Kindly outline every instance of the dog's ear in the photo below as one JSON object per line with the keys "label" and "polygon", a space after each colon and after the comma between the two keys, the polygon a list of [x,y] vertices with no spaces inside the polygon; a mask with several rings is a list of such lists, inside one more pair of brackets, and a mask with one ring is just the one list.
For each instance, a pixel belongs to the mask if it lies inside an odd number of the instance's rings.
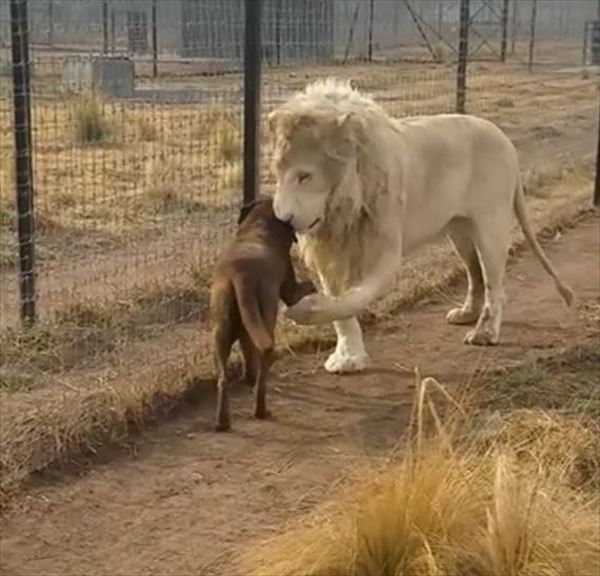
{"label": "dog's ear", "polygon": [[246,204],[241,207],[238,219],[238,226],[241,225],[251,211],[254,206],[256,205],[257,201],[253,201],[252,203]]}
{"label": "dog's ear", "polygon": [[252,201],[247,204],[242,205],[238,219],[238,226],[242,224],[242,223],[247,217],[251,211],[256,205],[272,201],[268,196],[259,195],[256,199]]}

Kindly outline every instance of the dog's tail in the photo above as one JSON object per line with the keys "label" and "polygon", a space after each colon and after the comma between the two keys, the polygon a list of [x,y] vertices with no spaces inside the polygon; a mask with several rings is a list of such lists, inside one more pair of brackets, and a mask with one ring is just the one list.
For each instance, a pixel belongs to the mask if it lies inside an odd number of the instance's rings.
{"label": "dog's tail", "polygon": [[242,322],[250,337],[255,347],[262,353],[272,350],[274,346],[274,341],[272,336],[267,329],[262,317],[256,291],[252,289],[251,285],[239,278],[234,278],[233,283]]}

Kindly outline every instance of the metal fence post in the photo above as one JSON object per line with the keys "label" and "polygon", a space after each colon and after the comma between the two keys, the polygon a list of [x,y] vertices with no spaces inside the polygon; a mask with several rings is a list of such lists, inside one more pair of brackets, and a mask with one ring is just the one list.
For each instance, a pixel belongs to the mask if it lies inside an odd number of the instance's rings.
{"label": "metal fence post", "polygon": [[600,120],[599,118],[598,133],[597,152],[595,182],[593,198],[593,202],[596,207],[600,207]]}
{"label": "metal fence post", "polygon": [[466,95],[467,88],[466,84],[468,53],[468,42],[470,18],[469,0],[461,0],[460,7],[460,19],[459,42],[456,93],[456,111],[459,113],[465,113]]}
{"label": "metal fence post", "polygon": [[103,0],[102,7],[102,17],[103,39],[103,54],[107,56],[109,49],[109,25],[108,21],[109,19],[108,0]]}
{"label": "metal fence post", "polygon": [[515,49],[517,33],[518,21],[518,4],[517,0],[513,0],[512,7],[512,13],[511,36],[511,54],[515,54]]}
{"label": "metal fence post", "polygon": [[509,4],[509,0],[503,0],[502,17],[502,27],[501,50],[501,62],[506,62],[507,44],[508,24]]}
{"label": "metal fence post", "polygon": [[33,174],[31,156],[31,117],[30,96],[27,0],[11,0],[10,4],[14,123],[16,183],[17,228],[19,251],[19,269],[20,313],[24,325],[34,324],[36,318],[35,269],[35,240],[33,190]]}
{"label": "metal fence post", "polygon": [[261,17],[262,0],[246,0],[245,7],[244,74],[244,133],[243,152],[244,156],[243,183],[243,200],[245,204],[253,201],[258,195],[260,180],[260,112],[261,90]]}
{"label": "metal fence post", "polygon": [[115,54],[116,50],[116,14],[114,8],[110,12],[110,46],[111,54]]}
{"label": "metal fence post", "polygon": [[368,39],[368,54],[367,58],[369,62],[372,62],[373,48],[373,33],[374,11],[374,0],[370,0],[369,9],[369,16]]}
{"label": "metal fence post", "polygon": [[533,66],[533,62],[535,45],[536,24],[537,14],[537,0],[532,0],[532,6],[530,22],[529,50],[528,59],[528,70],[531,71]]}
{"label": "metal fence post", "polygon": [[53,47],[54,41],[54,0],[48,0],[48,13],[47,11],[48,17],[48,45]]}
{"label": "metal fence post", "polygon": [[157,0],[152,0],[152,9],[151,13],[152,25],[152,49],[153,61],[152,70],[153,78],[157,78],[158,74],[158,49],[157,26]]}

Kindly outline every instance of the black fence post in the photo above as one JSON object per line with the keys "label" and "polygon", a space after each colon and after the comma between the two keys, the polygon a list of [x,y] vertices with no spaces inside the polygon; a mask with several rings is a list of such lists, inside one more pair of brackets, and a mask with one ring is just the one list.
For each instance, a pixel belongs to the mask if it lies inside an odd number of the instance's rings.
{"label": "black fence post", "polygon": [[152,49],[153,61],[152,70],[153,78],[157,79],[158,73],[158,49],[157,26],[157,0],[152,0],[152,9],[151,13],[152,23]]}
{"label": "black fence post", "polygon": [[54,0],[48,0],[48,45],[53,47],[54,41]]}
{"label": "black fence post", "polygon": [[470,19],[469,0],[461,0],[460,7],[460,18],[459,41],[456,94],[456,111],[459,113],[465,113],[466,105],[466,92],[467,88],[466,83],[468,55],[468,42]]}
{"label": "black fence post", "polygon": [[116,13],[113,7],[110,12],[110,46],[111,54],[115,54],[116,50]]}
{"label": "black fence post", "polygon": [[537,0],[532,0],[532,5],[530,21],[529,49],[528,60],[528,70],[531,71],[533,66],[535,43],[536,28],[537,10]]}
{"label": "black fence post", "polygon": [[599,118],[598,135],[597,150],[596,167],[595,182],[593,198],[593,202],[596,207],[600,207],[600,120]]}
{"label": "black fence post", "polygon": [[511,54],[515,54],[515,49],[517,33],[518,23],[518,0],[513,0],[512,5],[512,14],[511,37]]}
{"label": "black fence post", "polygon": [[588,26],[589,22],[587,21],[585,22],[584,23],[584,28],[582,54],[582,65],[585,66],[587,61],[587,57],[588,31]]}
{"label": "black fence post", "polygon": [[13,87],[16,187],[17,227],[19,255],[20,316],[25,325],[32,325],[36,319],[35,264],[35,241],[33,187],[33,174],[31,156],[31,117],[30,96],[27,0],[10,0],[12,69]]}
{"label": "black fence post", "polygon": [[245,7],[244,72],[244,136],[243,149],[244,159],[243,182],[243,200],[245,205],[258,197],[260,179],[260,117],[261,83],[261,14],[262,0],[246,0]]}
{"label": "black fence post", "polygon": [[507,45],[508,25],[509,0],[503,0],[502,17],[502,30],[501,47],[501,51],[500,58],[503,63],[506,61]]}
{"label": "black fence post", "polygon": [[374,0],[370,0],[369,9],[369,16],[368,39],[368,51],[367,60],[372,63],[373,49],[373,34],[374,12]]}
{"label": "black fence post", "polygon": [[107,56],[109,49],[109,25],[108,21],[109,19],[108,0],[103,0],[102,7],[102,16],[103,38],[103,54]]}
{"label": "black fence post", "polygon": [[281,34],[282,24],[283,4],[283,0],[277,0],[275,11],[275,48],[276,64],[280,65],[282,61],[282,50]]}

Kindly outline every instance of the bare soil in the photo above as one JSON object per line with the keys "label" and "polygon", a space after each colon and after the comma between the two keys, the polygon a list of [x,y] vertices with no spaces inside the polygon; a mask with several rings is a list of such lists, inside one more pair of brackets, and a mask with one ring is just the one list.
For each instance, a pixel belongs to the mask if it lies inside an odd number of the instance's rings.
{"label": "bare soil", "polygon": [[[373,368],[359,375],[335,376],[325,374],[321,367],[325,355],[299,355],[279,362],[269,388],[269,402],[275,418],[263,423],[253,419],[250,392],[243,388],[233,397],[233,430],[225,435],[212,432],[213,395],[117,451],[96,456],[88,466],[46,475],[33,485],[21,503],[3,518],[0,567],[4,576],[44,574],[50,575],[231,574],[230,563],[235,556],[259,540],[272,534],[328,497],[360,463],[385,457],[405,429],[410,415],[415,366],[422,376],[433,376],[455,390],[471,378],[477,367],[500,367],[556,355],[580,343],[598,342],[598,327],[580,314],[583,307],[598,309],[600,302],[600,228],[597,216],[591,216],[569,233],[546,244],[547,253],[577,294],[579,309],[568,312],[562,305],[551,281],[528,251],[509,266],[506,317],[501,346],[483,349],[462,345],[464,328],[449,326],[442,321],[449,302],[431,301],[379,324],[367,333],[367,344],[374,361]],[[452,296],[461,299],[463,286]]]}

